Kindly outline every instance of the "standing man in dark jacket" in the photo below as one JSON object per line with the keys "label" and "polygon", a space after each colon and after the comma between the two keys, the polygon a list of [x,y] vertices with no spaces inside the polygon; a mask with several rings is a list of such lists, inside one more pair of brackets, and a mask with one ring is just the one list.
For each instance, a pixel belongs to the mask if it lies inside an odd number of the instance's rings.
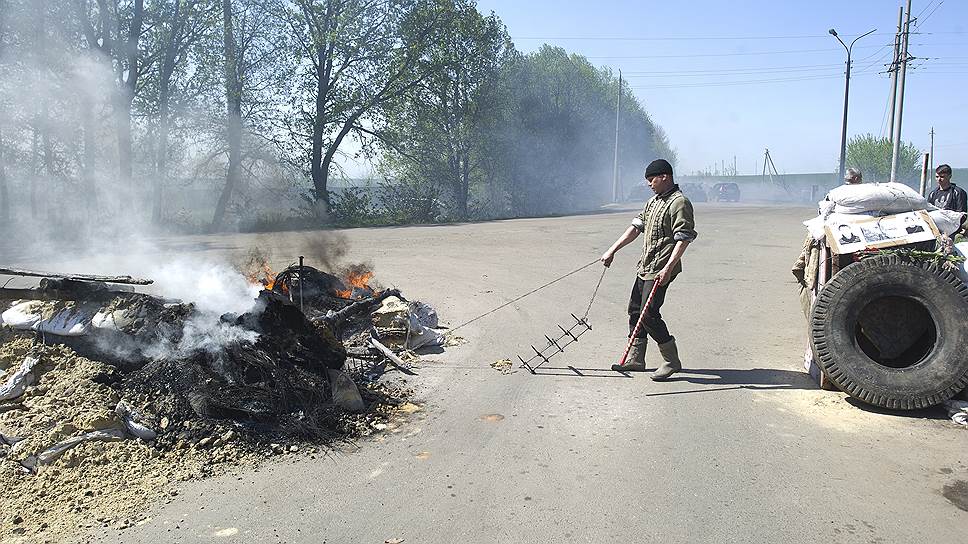
{"label": "standing man in dark jacket", "polygon": [[936,168],[936,179],[939,186],[930,192],[927,199],[929,203],[941,209],[962,212],[968,212],[968,193],[963,189],[951,182],[952,170],[949,165],[943,164]]}
{"label": "standing man in dark jacket", "polygon": [[644,175],[655,195],[646,202],[643,210],[622,235],[601,257],[604,266],[609,267],[616,252],[636,239],[640,234],[644,234],[643,251],[637,267],[637,276],[633,286],[628,307],[630,337],[639,318],[642,307],[657,281],[659,285],[643,320],[643,327],[632,341],[631,349],[625,366],[613,365],[611,369],[621,371],[644,371],[647,335],[652,337],[657,343],[664,362],[651,377],[655,380],[664,380],[682,368],[675,341],[662,318],[660,312],[669,284],[682,270],[680,259],[688,246],[696,237],[693,207],[674,182],[672,166],[666,160],[658,159],[648,165]]}

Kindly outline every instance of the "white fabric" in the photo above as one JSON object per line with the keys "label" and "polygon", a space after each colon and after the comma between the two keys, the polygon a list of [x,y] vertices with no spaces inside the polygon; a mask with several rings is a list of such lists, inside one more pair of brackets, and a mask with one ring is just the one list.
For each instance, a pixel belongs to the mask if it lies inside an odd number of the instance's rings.
{"label": "white fabric", "polygon": [[948,414],[952,421],[963,426],[968,426],[968,401],[952,399],[942,403],[948,412]]}
{"label": "white fabric", "polygon": [[39,301],[25,301],[18,302],[2,313],[2,320],[5,325],[17,330],[31,330],[42,318],[41,311],[42,303]]}
{"label": "white fabric", "polygon": [[[968,257],[968,242],[962,242],[954,245],[954,252],[955,253],[963,257]],[[957,273],[964,283],[968,283],[968,260],[959,266]]]}
{"label": "white fabric", "polygon": [[14,399],[20,397],[24,393],[26,388],[34,383],[36,377],[33,371],[35,366],[39,363],[39,359],[28,355],[21,364],[17,371],[2,385],[0,385],[0,401],[4,401]]}
{"label": "white fabric", "polygon": [[101,305],[92,303],[88,303],[62,309],[50,318],[40,320],[33,328],[38,331],[61,336],[83,336],[90,332],[92,319],[99,312]]}
{"label": "white fabric", "polygon": [[950,235],[958,230],[961,226],[965,213],[948,210],[935,209],[928,212],[940,232],[946,235]]}

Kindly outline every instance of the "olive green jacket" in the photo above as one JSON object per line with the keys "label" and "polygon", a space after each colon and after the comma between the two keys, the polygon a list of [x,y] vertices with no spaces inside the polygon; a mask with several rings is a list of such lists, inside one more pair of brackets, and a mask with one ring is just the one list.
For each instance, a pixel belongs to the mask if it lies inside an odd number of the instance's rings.
{"label": "olive green jacket", "polygon": [[[667,263],[672,254],[677,241],[692,241],[697,237],[692,203],[680,192],[678,185],[674,185],[669,191],[653,197],[645,203],[643,210],[631,223],[643,234],[643,250],[637,271],[638,276],[644,280],[654,279],[658,273]],[[670,281],[682,271],[682,265],[680,260],[673,269]]]}

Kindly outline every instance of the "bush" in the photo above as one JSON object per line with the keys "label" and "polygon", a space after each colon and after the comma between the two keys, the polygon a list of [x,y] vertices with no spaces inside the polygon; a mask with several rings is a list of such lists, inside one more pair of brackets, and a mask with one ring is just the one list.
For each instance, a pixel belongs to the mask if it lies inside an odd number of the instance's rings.
{"label": "bush", "polygon": [[438,187],[413,183],[397,183],[383,182],[380,187],[380,214],[386,223],[395,224],[428,223],[440,222],[446,219],[445,212],[446,205],[441,200]]}
{"label": "bush", "polygon": [[379,223],[372,195],[364,188],[358,187],[347,188],[339,193],[331,193],[331,213],[336,224],[343,226],[365,226]]}

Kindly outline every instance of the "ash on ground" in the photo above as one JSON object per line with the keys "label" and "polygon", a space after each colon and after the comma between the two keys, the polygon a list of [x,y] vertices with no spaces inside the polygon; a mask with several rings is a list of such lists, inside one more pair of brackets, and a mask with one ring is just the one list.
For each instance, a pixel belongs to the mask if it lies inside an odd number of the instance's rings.
{"label": "ash on ground", "polygon": [[[444,337],[435,331],[436,315],[429,306],[408,302],[397,292],[379,292],[358,286],[348,289],[331,275],[306,267],[281,273],[274,285],[262,291],[251,312],[241,315],[204,316],[193,307],[133,293],[121,293],[94,301],[16,301],[4,312],[0,338],[0,485],[6,498],[0,504],[0,538],[14,537],[26,542],[49,542],[96,527],[123,529],[146,519],[149,502],[176,494],[178,483],[253,465],[270,456],[315,455],[338,443],[397,429],[418,407],[404,375],[384,373],[395,369],[407,373],[415,345],[444,346]],[[303,283],[303,309],[289,293],[299,290],[299,277]]]}

